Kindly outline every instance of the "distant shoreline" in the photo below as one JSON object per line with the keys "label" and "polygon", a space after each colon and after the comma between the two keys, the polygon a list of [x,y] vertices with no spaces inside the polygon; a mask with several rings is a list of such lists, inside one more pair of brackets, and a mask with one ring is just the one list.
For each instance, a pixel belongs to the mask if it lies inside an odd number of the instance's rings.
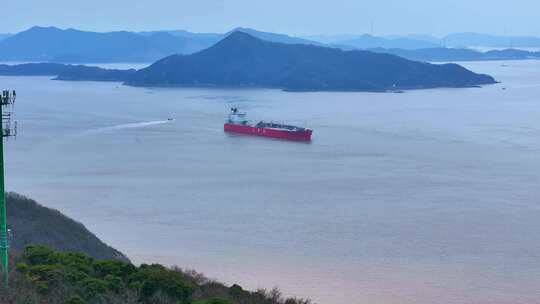
{"label": "distant shoreline", "polygon": [[[96,66],[76,65],[70,65],[58,63],[26,63],[13,65],[0,64],[0,76],[13,77],[28,77],[32,76],[47,77],[52,77],[51,80],[64,81],[77,81],[82,82],[86,81],[101,82],[116,82],[126,86],[146,88],[198,88],[221,89],[273,89],[293,93],[320,92],[345,92],[391,93],[401,93],[401,91],[423,90],[441,88],[479,88],[485,85],[497,84],[497,81],[475,85],[458,85],[438,86],[434,85],[414,86],[401,86],[389,87],[377,90],[361,89],[345,89],[341,88],[321,90],[322,89],[293,89],[284,87],[274,86],[243,85],[233,86],[210,84],[199,84],[195,85],[185,84],[171,84],[139,83],[134,82],[126,83],[126,77],[138,71],[134,69],[127,70],[105,69]],[[77,70],[81,74],[73,73],[73,69]]]}

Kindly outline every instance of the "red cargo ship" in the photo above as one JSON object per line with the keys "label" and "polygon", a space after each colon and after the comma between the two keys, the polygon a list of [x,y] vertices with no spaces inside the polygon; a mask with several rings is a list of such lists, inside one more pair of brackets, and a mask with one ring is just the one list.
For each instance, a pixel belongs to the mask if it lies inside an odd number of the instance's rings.
{"label": "red cargo ship", "polygon": [[229,115],[228,120],[224,125],[224,131],[229,132],[250,135],[276,138],[297,141],[311,141],[312,130],[311,129],[277,123],[260,121],[256,124],[250,124],[247,118],[247,114],[243,112],[239,112],[237,108],[231,108],[231,112]]}

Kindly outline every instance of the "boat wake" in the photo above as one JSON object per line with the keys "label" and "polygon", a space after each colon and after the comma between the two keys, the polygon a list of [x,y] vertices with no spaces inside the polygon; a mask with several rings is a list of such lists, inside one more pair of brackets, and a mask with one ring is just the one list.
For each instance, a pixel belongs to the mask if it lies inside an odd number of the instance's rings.
{"label": "boat wake", "polygon": [[134,129],[147,127],[164,124],[172,123],[174,120],[170,119],[168,120],[151,121],[145,122],[140,122],[123,124],[112,126],[99,128],[86,131],[84,134],[88,134],[103,133],[116,131],[121,130],[130,129]]}

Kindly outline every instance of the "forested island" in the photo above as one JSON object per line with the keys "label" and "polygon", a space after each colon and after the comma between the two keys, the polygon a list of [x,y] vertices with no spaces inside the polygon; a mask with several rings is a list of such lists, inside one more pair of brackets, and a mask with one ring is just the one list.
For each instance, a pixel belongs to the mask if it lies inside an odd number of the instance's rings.
{"label": "forested island", "polygon": [[52,76],[56,80],[79,81],[114,81],[121,82],[125,81],[137,71],[134,69],[123,70],[115,69],[106,69],[97,67],[81,65],[76,65],[53,63],[27,63],[23,64],[12,65],[0,64],[0,76]]}
{"label": "forested island", "polygon": [[148,67],[140,70],[112,70],[95,67],[56,64],[52,63],[0,66],[0,75],[55,75],[57,80],[119,81],[132,86],[165,87],[175,86],[190,87],[255,87],[278,88],[291,91],[373,91],[378,92],[391,90],[416,89],[444,87],[469,87],[496,83],[491,76],[474,73],[456,64],[445,64],[439,65],[413,61],[393,55],[358,50],[346,51],[340,49],[302,44],[288,44],[265,41],[242,32],[235,32],[212,47],[191,55],[173,55],[160,60]]}
{"label": "forested island", "polygon": [[408,60],[392,55],[356,50],[348,51],[332,48],[301,44],[284,44],[265,41],[242,32],[235,32],[212,47],[192,55],[174,55],[163,59],[144,69],[138,71],[125,82],[129,85],[140,86],[214,86],[237,87],[272,87],[295,91],[384,91],[394,89],[413,89],[443,87],[466,87],[496,83],[492,77],[474,73],[456,64],[436,65]]}

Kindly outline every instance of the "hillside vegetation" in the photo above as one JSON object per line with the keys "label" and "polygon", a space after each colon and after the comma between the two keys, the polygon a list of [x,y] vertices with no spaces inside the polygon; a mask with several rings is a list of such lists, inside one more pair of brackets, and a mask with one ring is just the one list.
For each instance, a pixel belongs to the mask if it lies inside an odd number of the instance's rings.
{"label": "hillside vegetation", "polygon": [[135,266],[127,262],[115,260],[98,260],[81,253],[58,252],[43,246],[28,246],[22,255],[14,258],[15,269],[10,273],[11,285],[9,290],[0,290],[0,303],[9,304],[23,303],[28,304],[40,303],[53,304],[115,303],[132,304],[276,304],[310,304],[309,300],[296,299],[292,298],[284,299],[278,290],[249,292],[238,285],[229,287],[206,278],[201,274],[176,268],[170,269],[158,264]]}
{"label": "hillside vegetation", "polygon": [[474,73],[456,64],[436,65],[412,61],[392,55],[375,53],[366,51],[345,51],[338,49],[302,44],[285,44],[265,41],[242,32],[235,32],[215,45],[198,53],[186,56],[182,55],[174,55],[163,59],[146,68],[140,70],[130,77],[125,84],[137,86],[210,86],[233,87],[272,87],[295,91],[382,91],[396,89],[414,89],[440,87],[467,87],[495,83],[494,79],[489,76]]}
{"label": "hillside vegetation", "polygon": [[113,248],[105,244],[81,224],[65,216],[58,211],[41,206],[35,201],[14,193],[9,193],[6,197],[7,208],[8,212],[8,226],[11,230],[11,238],[10,242],[11,250],[17,252],[21,252],[29,245],[45,245],[60,251],[66,251],[81,252],[98,259],[116,259],[127,261],[127,257]]}

